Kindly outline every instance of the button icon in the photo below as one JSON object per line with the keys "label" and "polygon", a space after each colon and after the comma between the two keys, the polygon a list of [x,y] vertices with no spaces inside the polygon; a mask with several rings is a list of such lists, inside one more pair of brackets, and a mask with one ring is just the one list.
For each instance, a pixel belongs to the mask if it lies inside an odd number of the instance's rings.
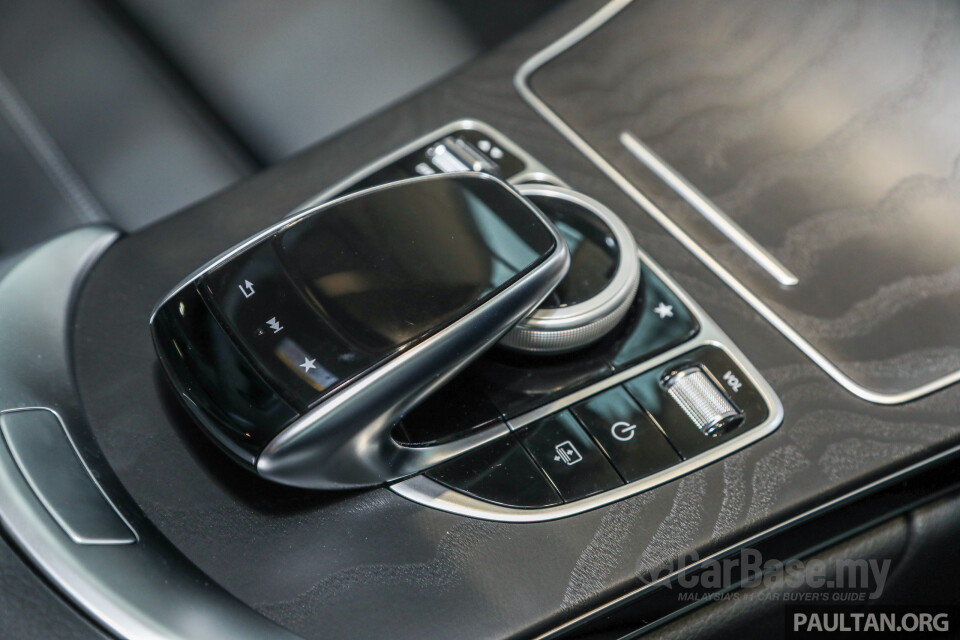
{"label": "button icon", "polygon": [[304,356],[304,362],[298,365],[299,367],[303,368],[305,373],[309,372],[311,369],[315,369],[317,368],[315,364],[316,358],[311,359]]}
{"label": "button icon", "polygon": [[274,334],[278,333],[284,329],[277,320],[275,316],[266,321],[266,324],[272,329]]}
{"label": "button icon", "polygon": [[625,442],[632,440],[636,433],[637,425],[622,421],[613,424],[610,430],[613,437],[618,441]]}
{"label": "button icon", "polygon": [[249,298],[253,296],[255,292],[253,284],[249,280],[245,280],[243,284],[237,286],[239,287],[245,298]]}
{"label": "button icon", "polygon": [[582,455],[570,441],[565,441],[555,446],[556,455],[554,458],[555,461],[563,461],[566,465],[571,466],[576,464],[582,461]]}
{"label": "button icon", "polygon": [[661,301],[658,306],[654,308],[654,312],[662,319],[673,317],[673,309],[672,305],[668,305]]}

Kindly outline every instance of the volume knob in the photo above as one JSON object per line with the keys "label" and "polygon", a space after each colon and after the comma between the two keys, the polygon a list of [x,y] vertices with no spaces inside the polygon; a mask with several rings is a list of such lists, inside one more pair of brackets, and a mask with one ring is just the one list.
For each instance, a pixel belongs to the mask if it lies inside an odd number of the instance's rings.
{"label": "volume knob", "polygon": [[729,399],[701,365],[693,365],[674,372],[665,377],[661,383],[669,396],[683,411],[704,435],[717,435],[738,421],[742,414],[739,410]]}

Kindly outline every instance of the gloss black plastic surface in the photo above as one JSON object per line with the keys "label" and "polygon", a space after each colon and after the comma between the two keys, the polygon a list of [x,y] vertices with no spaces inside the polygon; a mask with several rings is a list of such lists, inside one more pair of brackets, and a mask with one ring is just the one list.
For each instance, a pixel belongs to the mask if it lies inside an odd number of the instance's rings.
{"label": "gloss black plastic surface", "polygon": [[517,508],[540,508],[560,504],[562,500],[554,487],[512,434],[459,457],[428,472],[427,476],[452,488],[485,501]]}
{"label": "gloss black plastic surface", "polygon": [[565,501],[570,502],[622,485],[623,482],[606,457],[569,411],[564,411],[536,422],[518,432],[520,440],[556,487]]}
{"label": "gloss black plastic surface", "polygon": [[209,309],[193,286],[187,286],[159,309],[153,323],[155,345],[161,361],[182,402],[216,442],[235,458],[249,465],[255,464],[257,454],[266,442],[297,417],[298,413],[273,390],[239,350]]}
{"label": "gloss black plastic surface", "polygon": [[616,386],[571,407],[571,411],[592,436],[626,482],[632,482],[680,462],[680,458],[654,422],[622,387]]}
{"label": "gloss black plastic surface", "polygon": [[221,266],[202,279],[199,289],[218,312],[222,321],[253,363],[261,369],[277,391],[302,412],[319,399],[324,392],[361,369],[371,366],[376,360],[372,353],[356,349],[337,333],[321,330],[317,311],[304,300],[278,261],[272,243],[266,241]]}
{"label": "gloss black plastic surface", "polygon": [[571,264],[568,273],[540,308],[560,308],[584,302],[598,294],[608,285],[619,264],[620,252],[612,231],[596,214],[577,204],[561,198],[537,196],[526,196],[556,225],[567,245],[571,255]]}
{"label": "gloss black plastic surface", "polygon": [[[649,412],[666,434],[670,441],[685,460],[711,448],[762,423],[768,415],[768,408],[742,371],[723,350],[713,346],[699,348],[682,357],[655,368],[625,383],[625,387],[644,409]],[[668,396],[662,385],[663,378],[673,372],[691,365],[699,365],[703,367],[744,416],[740,423],[717,435],[706,435],[700,432],[678,405]]]}
{"label": "gloss black plastic surface", "polygon": [[401,444],[414,445],[430,445],[462,437],[473,431],[503,420],[501,412],[485,393],[478,379],[469,370],[460,374],[411,410],[393,430],[393,438]]}
{"label": "gloss black plastic surface", "polygon": [[515,417],[550,402],[611,374],[612,370],[601,351],[590,349],[567,355],[548,357],[540,357],[514,353],[499,349],[485,356],[469,368],[466,373],[476,380],[479,388],[508,419]]}
{"label": "gloss black plastic surface", "polygon": [[362,358],[381,359],[453,322],[489,298],[516,277],[538,264],[555,246],[554,237],[540,219],[516,196],[495,180],[465,178],[407,182],[345,200],[317,214],[300,219],[279,234],[277,242],[278,257],[303,295],[317,309],[323,333],[337,335]]}
{"label": "gloss black plastic surface", "polygon": [[617,370],[624,369],[678,345],[693,337],[699,331],[699,325],[693,316],[674,293],[649,269],[641,269],[640,291],[630,313],[620,329],[614,332],[607,356],[610,364]]}

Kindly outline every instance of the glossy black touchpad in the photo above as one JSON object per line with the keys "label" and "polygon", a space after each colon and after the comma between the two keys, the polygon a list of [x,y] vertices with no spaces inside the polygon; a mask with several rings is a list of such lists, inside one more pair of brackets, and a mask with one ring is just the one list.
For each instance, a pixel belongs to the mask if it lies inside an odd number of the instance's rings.
{"label": "glossy black touchpad", "polygon": [[200,290],[247,353],[290,404],[303,411],[317,403],[322,397],[406,347],[448,326],[540,263],[555,248],[557,240],[539,213],[507,186],[494,180],[465,177],[412,180],[336,202],[313,214],[306,215],[216,267],[201,279]]}
{"label": "glossy black touchpad", "polygon": [[279,237],[279,255],[303,293],[316,307],[332,329],[355,344],[358,349],[384,354],[456,319],[550,252],[555,242],[549,231],[511,192],[485,180],[456,181],[437,180],[416,183],[371,194],[341,204],[292,226]]}

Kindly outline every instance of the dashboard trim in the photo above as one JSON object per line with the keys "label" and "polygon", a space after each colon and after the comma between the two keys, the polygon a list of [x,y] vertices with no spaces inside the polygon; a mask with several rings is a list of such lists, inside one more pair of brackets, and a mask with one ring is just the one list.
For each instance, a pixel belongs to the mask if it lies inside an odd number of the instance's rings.
{"label": "dashboard trim", "polygon": [[[679,242],[819,367],[845,389],[862,400],[881,405],[898,405],[923,397],[960,381],[960,369],[916,387],[900,392],[885,392],[871,389],[854,381],[757,296],[658,207],[534,93],[528,82],[535,71],[591,34],[631,4],[632,0],[611,0],[578,26],[525,61],[517,70],[514,77],[514,87],[530,106]],[[679,181],[686,181],[682,176],[675,176]],[[687,194],[677,192],[686,199]]]}
{"label": "dashboard trim", "polygon": [[794,516],[776,525],[767,528],[746,538],[649,582],[574,618],[542,634],[535,636],[534,640],[548,640],[627,602],[686,573],[694,572],[709,563],[747,546],[762,541],[784,530],[808,520],[911,475],[939,462],[960,454],[960,444],[892,473]]}
{"label": "dashboard trim", "polygon": [[776,280],[781,286],[790,287],[798,285],[800,280],[757,241],[748,234],[714,203],[678,172],[629,131],[622,131],[619,138],[620,142],[632,155],[692,206],[710,223]]}

